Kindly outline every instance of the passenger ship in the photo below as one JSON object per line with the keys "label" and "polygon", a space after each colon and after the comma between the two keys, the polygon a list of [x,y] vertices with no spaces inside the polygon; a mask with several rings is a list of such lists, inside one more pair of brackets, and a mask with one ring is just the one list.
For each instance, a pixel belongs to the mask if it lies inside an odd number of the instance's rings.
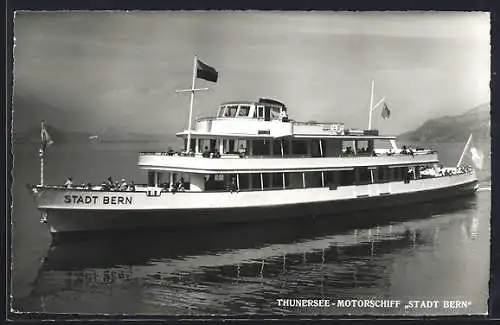
{"label": "passenger ship", "polygon": [[[180,152],[140,152],[137,166],[148,173],[147,184],[135,186],[133,191],[108,190],[100,186],[82,187],[49,186],[41,184],[30,187],[42,214],[42,221],[48,224],[52,233],[197,225],[203,224],[248,222],[258,219],[271,219],[327,215],[333,218],[340,218],[343,212],[414,203],[473,193],[477,188],[476,174],[472,168],[462,168],[459,163],[456,167],[444,168],[440,165],[437,152],[427,149],[398,148],[394,136],[382,135],[375,129],[364,130],[347,128],[341,123],[298,122],[289,118],[287,106],[279,101],[263,98],[256,101],[234,101],[221,104],[215,117],[201,118],[176,136],[184,139],[186,151]],[[43,172],[43,153],[41,149],[42,167]],[[193,81],[192,96],[195,90]]]}

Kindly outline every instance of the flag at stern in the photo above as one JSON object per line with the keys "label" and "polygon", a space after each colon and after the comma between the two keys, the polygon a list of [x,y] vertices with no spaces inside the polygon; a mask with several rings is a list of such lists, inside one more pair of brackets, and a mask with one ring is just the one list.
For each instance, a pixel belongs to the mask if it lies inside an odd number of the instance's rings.
{"label": "flag at stern", "polygon": [[382,118],[386,119],[386,120],[390,118],[391,113],[386,103],[384,101],[383,106],[381,113]]}
{"label": "flag at stern", "polygon": [[218,72],[212,67],[206,64],[199,60],[197,60],[197,68],[196,77],[202,79],[212,82],[217,82],[218,78]]}

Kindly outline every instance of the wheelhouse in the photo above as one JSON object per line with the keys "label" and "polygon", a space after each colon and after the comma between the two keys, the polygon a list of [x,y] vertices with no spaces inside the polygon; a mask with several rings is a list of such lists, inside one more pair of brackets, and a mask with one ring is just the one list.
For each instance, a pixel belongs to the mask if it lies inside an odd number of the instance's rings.
{"label": "wheelhouse", "polygon": [[243,118],[260,120],[265,121],[282,120],[286,113],[287,109],[284,104],[274,100],[261,98],[258,102],[242,101],[234,101],[222,103],[219,108],[216,117],[219,118]]}

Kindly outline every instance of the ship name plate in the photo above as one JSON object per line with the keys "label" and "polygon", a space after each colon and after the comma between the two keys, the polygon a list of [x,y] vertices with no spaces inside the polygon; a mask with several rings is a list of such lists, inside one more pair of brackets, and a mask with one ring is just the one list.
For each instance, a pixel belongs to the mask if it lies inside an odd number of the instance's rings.
{"label": "ship name plate", "polygon": [[88,204],[121,205],[128,205],[132,204],[132,196],[106,196],[98,197],[100,196],[78,195],[64,195],[64,203],[71,204]]}

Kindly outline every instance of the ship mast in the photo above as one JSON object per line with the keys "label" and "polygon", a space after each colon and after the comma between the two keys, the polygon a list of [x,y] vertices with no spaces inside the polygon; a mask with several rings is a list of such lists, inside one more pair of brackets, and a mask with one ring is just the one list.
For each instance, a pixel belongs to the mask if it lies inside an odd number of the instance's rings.
{"label": "ship mast", "polygon": [[467,145],[465,145],[459,160],[456,166],[456,168],[459,168],[461,164],[464,157],[465,153],[467,150],[471,142],[472,138],[472,133],[471,133],[466,144]]}
{"label": "ship mast", "polygon": [[372,80],[371,92],[370,101],[369,113],[368,130],[371,130],[372,122],[372,112],[377,108],[378,108],[381,103],[385,101],[385,97],[382,97],[382,99],[378,101],[375,105],[373,105],[374,95],[374,80]]}
{"label": "ship mast", "polygon": [[177,90],[176,89],[176,93],[186,92],[190,92],[190,107],[189,114],[188,129],[188,133],[187,142],[185,150],[186,153],[189,153],[190,149],[191,142],[192,120],[192,114],[194,102],[194,96],[195,92],[200,91],[205,91],[210,89],[208,88],[200,88],[196,89],[195,87],[195,83],[197,75],[197,65],[198,59],[196,55],[194,57],[193,67],[192,80],[192,85],[191,89]]}
{"label": "ship mast", "polygon": [[44,162],[45,150],[44,137],[45,123],[42,119],[41,124],[40,134],[41,140],[41,145],[39,150],[40,164],[40,186],[44,186]]}

